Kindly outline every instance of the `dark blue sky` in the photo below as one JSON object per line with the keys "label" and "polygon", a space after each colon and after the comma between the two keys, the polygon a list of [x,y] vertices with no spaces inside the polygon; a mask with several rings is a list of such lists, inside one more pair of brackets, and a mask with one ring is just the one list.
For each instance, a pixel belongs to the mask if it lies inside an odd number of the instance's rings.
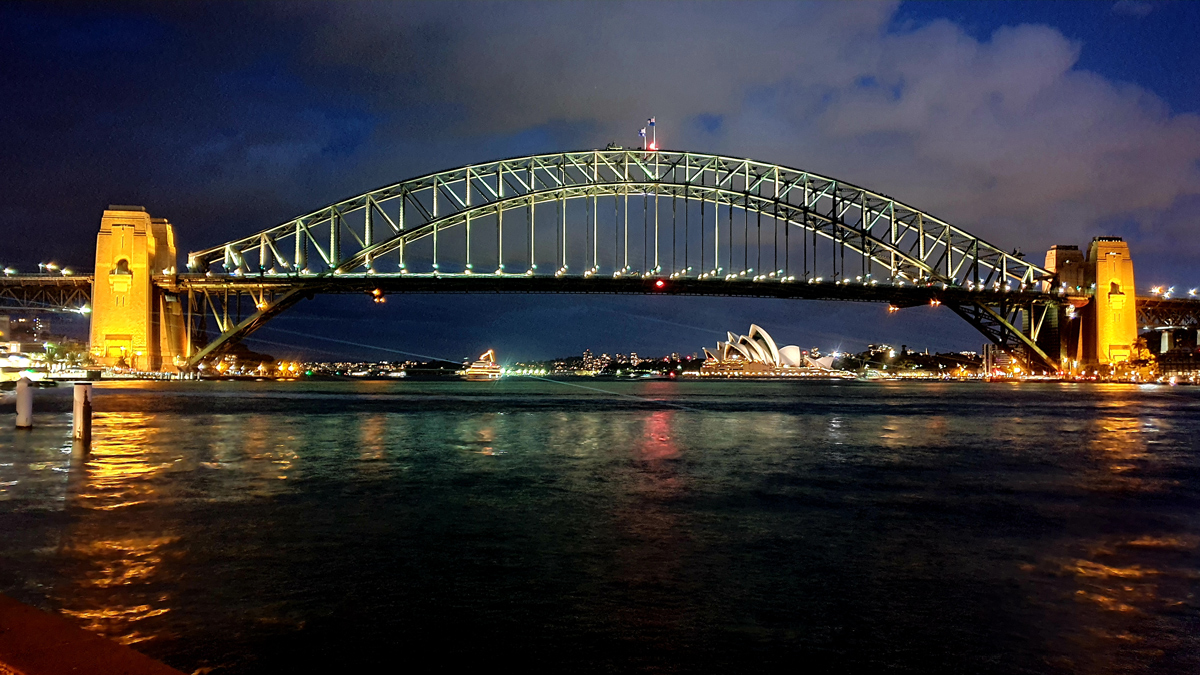
{"label": "dark blue sky", "polygon": [[[0,136],[5,160],[0,191],[0,263],[29,268],[46,259],[87,267],[100,212],[107,203],[138,203],[174,222],[182,251],[215,245],[367,189],[430,171],[505,156],[633,142],[643,119],[655,114],[665,146],[756,157],[831,175],[896,196],[1004,246],[1039,254],[1052,243],[1085,243],[1096,234],[1121,234],[1133,241],[1139,284],[1200,285],[1200,247],[1193,222],[1200,203],[1200,2],[706,3],[398,4],[6,4],[0,7]],[[856,349],[879,340],[938,349],[977,348],[982,338],[947,312],[920,308],[892,315],[875,305],[700,299],[471,296],[396,298],[384,307],[359,298],[318,299],[301,305],[262,331],[256,347],[284,357],[300,346],[384,359],[390,353],[305,337],[299,333],[454,359],[494,346],[507,358],[545,357],[582,351],[690,352],[757,321],[784,343]]]}

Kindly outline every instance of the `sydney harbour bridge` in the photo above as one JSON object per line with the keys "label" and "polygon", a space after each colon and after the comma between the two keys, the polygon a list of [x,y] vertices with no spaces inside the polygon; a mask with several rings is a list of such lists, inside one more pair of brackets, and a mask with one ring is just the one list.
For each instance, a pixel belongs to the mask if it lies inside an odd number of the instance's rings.
{"label": "sydney harbour bridge", "polygon": [[1138,328],[1198,327],[1200,300],[1137,297],[1128,246],[1118,238],[1099,237],[1088,247],[1056,246],[1039,265],[967,231],[887,195],[806,171],[754,160],[691,152],[609,149],[536,155],[488,162],[420,176],[368,191],[249,235],[188,254],[186,269],[177,269],[173,226],[140,207],[110,206],[102,216],[93,275],[13,274],[0,279],[0,309],[91,312],[91,355],[108,366],[138,356],[141,370],[187,370],[217,356],[299,301],[324,293],[367,293],[378,300],[404,293],[579,293],[723,296],[880,302],[895,310],[921,305],[940,305],[966,320],[992,342],[1031,368],[1054,371],[1085,364],[1112,365],[1134,358]]}

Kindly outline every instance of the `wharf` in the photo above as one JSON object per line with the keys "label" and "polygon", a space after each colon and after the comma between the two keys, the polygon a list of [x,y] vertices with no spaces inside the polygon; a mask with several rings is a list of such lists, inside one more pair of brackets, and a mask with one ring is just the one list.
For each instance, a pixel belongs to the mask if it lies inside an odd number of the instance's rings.
{"label": "wharf", "polygon": [[74,673],[92,675],[183,675],[182,673],[136,651],[79,628],[62,618],[0,595],[0,675],[62,675]]}

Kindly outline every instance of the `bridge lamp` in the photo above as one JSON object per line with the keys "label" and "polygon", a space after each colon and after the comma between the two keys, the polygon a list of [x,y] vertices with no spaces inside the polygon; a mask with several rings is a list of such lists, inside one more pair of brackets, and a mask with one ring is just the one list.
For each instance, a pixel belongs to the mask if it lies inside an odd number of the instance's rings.
{"label": "bridge lamp", "polygon": [[51,272],[55,271],[59,269],[57,265],[55,263],[51,262],[51,263],[46,264],[46,270]]}
{"label": "bridge lamp", "polygon": [[44,263],[39,263],[38,265],[39,269],[39,272],[45,272],[46,268],[46,264]]}
{"label": "bridge lamp", "polygon": [[1188,291],[1188,295],[1191,296],[1196,296],[1197,294],[1198,289],[1194,288]]}
{"label": "bridge lamp", "polygon": [[5,276],[11,276],[17,274],[17,269],[10,267],[6,267],[3,271]]}

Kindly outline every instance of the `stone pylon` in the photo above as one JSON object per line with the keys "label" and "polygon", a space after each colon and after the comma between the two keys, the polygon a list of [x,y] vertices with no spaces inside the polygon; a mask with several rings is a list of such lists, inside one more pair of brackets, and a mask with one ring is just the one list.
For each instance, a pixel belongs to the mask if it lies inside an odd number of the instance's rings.
{"label": "stone pylon", "polygon": [[176,371],[182,362],[184,343],[184,324],[180,296],[170,290],[175,286],[176,252],[173,228],[166,219],[151,217],[144,207],[112,205],[104,211],[96,244],[95,276],[93,284],[90,347],[93,359],[106,366],[119,366],[141,371]]}

